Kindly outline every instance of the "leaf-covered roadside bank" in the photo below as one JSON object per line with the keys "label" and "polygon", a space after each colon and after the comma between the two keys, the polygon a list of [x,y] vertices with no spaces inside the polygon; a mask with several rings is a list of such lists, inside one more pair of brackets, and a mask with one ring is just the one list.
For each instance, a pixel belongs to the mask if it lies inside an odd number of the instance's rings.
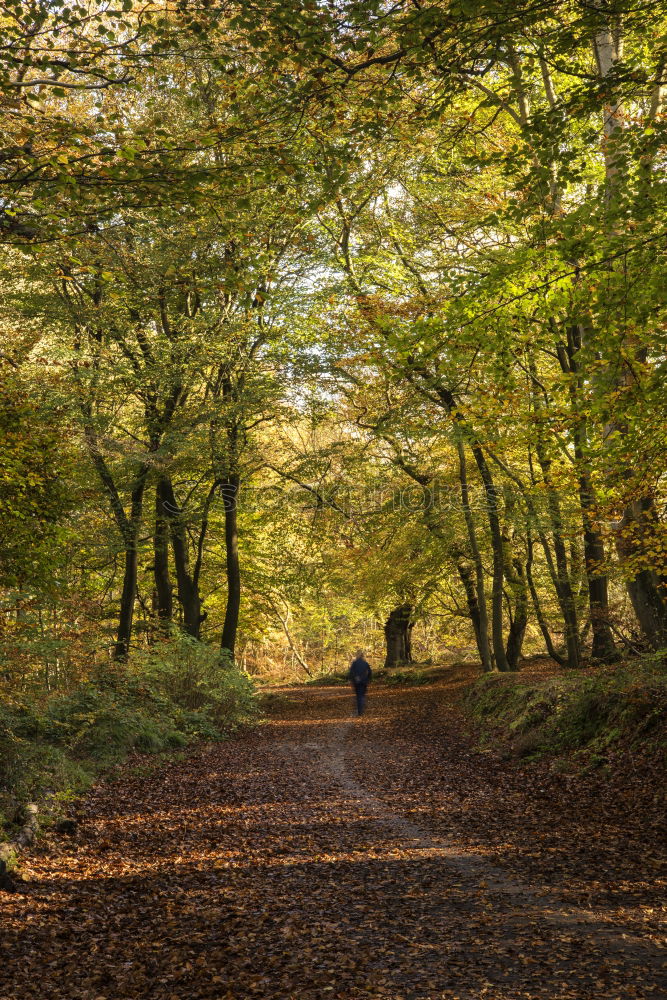
{"label": "leaf-covered roadside bank", "polygon": [[134,660],[122,669],[107,667],[96,670],[89,679],[67,691],[53,691],[47,698],[28,691],[19,697],[3,690],[0,705],[0,817],[7,842],[11,843],[19,831],[27,803],[39,803],[39,826],[48,826],[58,821],[76,796],[84,792],[98,776],[134,752],[157,754],[172,752],[201,739],[214,740],[230,735],[239,725],[255,721],[260,707],[252,680],[240,671],[221,665],[219,651],[177,635],[135,655]]}
{"label": "leaf-covered roadside bank", "polygon": [[568,755],[571,766],[604,766],[607,762],[606,756],[624,748],[642,756],[664,757],[667,746],[667,669],[664,657],[657,655],[610,667],[600,666],[577,672],[554,671],[549,663],[534,662],[532,669],[511,676],[494,674],[477,679],[465,694],[465,707],[478,728],[483,744],[500,741],[509,754],[520,758],[553,754]]}
{"label": "leaf-covered roadside bank", "polygon": [[471,671],[457,669],[431,685],[373,688],[365,718],[352,719],[350,691],[340,688],[285,688],[264,725],[209,746],[146,776],[128,768],[122,781],[99,783],[80,806],[78,831],[72,839],[51,835],[26,857],[27,884],[7,899],[0,995],[8,1000],[128,1000],[131,996],[157,1000],[239,1000],[252,997],[282,1000],[619,1000],[661,997],[659,886],[651,862],[659,842],[651,800],[633,795],[632,810],[618,794],[600,802],[597,774],[577,778],[576,797],[568,796],[563,777],[540,772],[541,763],[508,760],[476,748],[465,732],[458,703]]}

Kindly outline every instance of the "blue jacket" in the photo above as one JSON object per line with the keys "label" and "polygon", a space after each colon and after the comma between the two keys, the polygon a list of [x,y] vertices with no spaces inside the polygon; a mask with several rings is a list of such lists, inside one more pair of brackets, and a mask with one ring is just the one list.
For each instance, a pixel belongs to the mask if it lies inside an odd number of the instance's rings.
{"label": "blue jacket", "polygon": [[372,670],[369,663],[364,658],[356,658],[351,664],[348,675],[351,681],[355,684],[367,684],[372,678]]}

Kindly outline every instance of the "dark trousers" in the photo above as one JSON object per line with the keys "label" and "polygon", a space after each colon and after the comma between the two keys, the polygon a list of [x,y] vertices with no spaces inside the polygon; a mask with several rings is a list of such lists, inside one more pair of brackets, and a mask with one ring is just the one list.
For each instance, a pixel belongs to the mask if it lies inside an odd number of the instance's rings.
{"label": "dark trousers", "polygon": [[355,682],[354,687],[356,699],[357,712],[358,716],[364,714],[366,699],[366,694],[368,685],[367,682]]}

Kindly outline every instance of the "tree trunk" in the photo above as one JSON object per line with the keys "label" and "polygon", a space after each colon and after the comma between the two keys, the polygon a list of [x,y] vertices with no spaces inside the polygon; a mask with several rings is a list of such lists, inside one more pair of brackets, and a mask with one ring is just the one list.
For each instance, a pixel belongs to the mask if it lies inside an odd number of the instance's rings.
{"label": "tree trunk", "polygon": [[[569,571],[559,503],[555,491],[546,481],[547,487],[547,502],[549,506],[555,562],[555,590],[562,616],[564,636],[567,652],[566,666],[576,670],[581,664],[581,650],[579,638],[579,626],[577,612],[577,605]],[[548,539],[540,533],[541,544],[546,553]]]}
{"label": "tree trunk", "polygon": [[568,330],[567,358],[569,371],[574,377],[571,382],[571,393],[573,414],[575,421],[573,437],[575,456],[578,468],[579,495],[583,529],[584,555],[588,585],[591,626],[593,635],[592,657],[604,662],[610,662],[618,657],[609,622],[608,581],[603,568],[605,561],[605,549],[603,539],[595,525],[595,495],[586,458],[587,434],[587,424],[581,396],[582,380],[576,355],[582,347],[581,329],[575,325]]}
{"label": "tree trunk", "polygon": [[167,633],[172,617],[173,608],[171,583],[169,577],[169,538],[168,519],[165,515],[158,483],[155,495],[155,508],[154,564],[155,598],[154,611],[162,631]]}
{"label": "tree trunk", "polygon": [[[617,529],[616,548],[621,563],[630,564],[632,575],[628,578],[626,586],[636,615],[645,638],[649,645],[656,650],[667,644],[667,586],[650,567],[637,568],[637,563],[642,561],[640,540],[650,525],[653,497],[647,495],[627,502]],[[621,134],[623,111],[621,97],[614,94],[603,109],[605,177],[605,197],[607,208],[612,210],[608,227],[611,232],[618,232],[619,224],[613,220],[613,209],[624,178],[624,165],[616,147],[616,136]],[[611,76],[623,57],[623,38],[621,18],[612,19],[610,15],[609,22],[601,26],[594,39],[594,47],[600,80],[604,81]],[[646,347],[640,344],[634,331],[625,330],[624,349],[642,363],[646,358]],[[662,80],[663,62],[659,74],[660,82],[654,87],[647,123],[652,122],[661,109],[664,96]],[[615,378],[616,385],[633,384],[635,377],[625,361],[619,358],[621,368]],[[623,420],[614,419],[605,432],[605,439],[614,430],[625,436],[628,430]],[[646,198],[649,186],[649,175],[644,171],[641,195]],[[624,472],[625,478],[630,478],[631,471],[628,467]]]}
{"label": "tree trunk", "polygon": [[457,451],[459,462],[459,476],[462,504],[469,542],[475,569],[475,582],[473,588],[472,579],[467,579],[470,575],[466,568],[458,564],[459,574],[466,590],[467,599],[483,670],[487,672],[493,669],[494,664],[489,642],[488,621],[483,564],[479,547],[470,503],[465,450],[461,438],[457,434]]}
{"label": "tree trunk", "polygon": [[[618,656],[609,623],[608,588],[608,577],[598,569],[605,558],[604,544],[599,534],[593,526],[587,512],[584,516],[584,554],[588,580],[589,604],[591,618],[592,638],[591,656],[603,662],[613,662]],[[587,482],[581,487],[581,493],[588,493],[589,487]],[[586,510],[582,499],[582,512]]]}
{"label": "tree trunk", "polygon": [[299,650],[294,640],[289,627],[289,607],[285,601],[286,606],[285,615],[281,614],[276,602],[270,597],[268,597],[268,602],[274,613],[281,623],[286,638],[288,642],[289,647],[298,663],[309,677],[313,676],[312,672],[306,660]]}
{"label": "tree trunk", "polygon": [[[508,585],[511,598],[511,605],[512,611],[505,654],[509,670],[516,670],[521,652],[528,619],[528,590],[522,562],[514,553],[513,548],[514,531],[509,525],[505,524],[502,529],[503,556],[504,562],[504,575]],[[514,497],[509,490],[506,501],[508,514],[511,515],[514,505]]]}
{"label": "tree trunk", "polygon": [[[618,159],[618,152],[616,148],[615,137],[622,124],[622,107],[620,97],[614,95],[611,99],[605,94],[602,114],[603,118],[603,138],[602,149],[605,165],[605,200],[608,207],[618,192],[621,165]],[[593,48],[600,80],[605,81],[613,72],[623,57],[623,39],[620,18],[613,23],[608,23],[599,27],[593,41]],[[602,10],[603,6],[601,0],[594,0],[593,6]]]}
{"label": "tree trunk", "polygon": [[[650,647],[655,650],[667,647],[667,582],[651,569],[647,567],[636,570],[627,582],[628,593],[643,634]],[[652,502],[648,497],[627,506],[616,536],[616,547],[621,561],[626,564],[641,560],[647,539],[641,538],[642,534],[650,536],[652,532],[652,523],[656,518]]]}
{"label": "tree trunk", "polygon": [[488,622],[483,626],[479,605],[477,590],[470,565],[462,555],[456,561],[458,572],[466,594],[469,615],[474,631],[476,643],[482,664],[483,671],[488,672],[493,669],[488,638]]}
{"label": "tree trunk", "polygon": [[137,570],[138,562],[136,538],[126,541],[123,583],[119,613],[119,620],[113,657],[117,661],[125,660],[128,656],[131,640],[137,584]]}
{"label": "tree trunk", "polygon": [[469,443],[483,485],[493,556],[491,597],[492,612],[491,629],[493,651],[496,668],[501,671],[509,670],[505,650],[503,626],[503,592],[504,570],[503,547],[500,520],[500,498],[481,444],[469,427],[463,414],[458,410],[454,396],[451,391],[441,385],[436,385],[435,391],[439,400],[454,422],[455,427]]}
{"label": "tree trunk", "polygon": [[[491,453],[494,460],[502,468],[505,473],[521,490],[528,512],[537,531],[540,542],[544,552],[547,565],[564,619],[566,636],[568,648],[568,663],[572,664],[579,663],[580,641],[576,632],[572,627],[568,628],[568,614],[573,613],[572,621],[576,627],[576,600],[574,590],[569,582],[569,600],[567,590],[562,588],[558,571],[555,565],[549,542],[530,494],[520,478],[507,467],[496,454]],[[557,531],[554,536],[562,540],[560,535]],[[567,566],[565,565],[566,575],[567,580]],[[561,553],[565,551],[563,546]],[[533,475],[533,485],[535,480]]]}
{"label": "tree trunk", "polygon": [[412,617],[413,609],[411,605],[406,603],[397,607],[391,611],[384,627],[386,649],[385,668],[393,667],[400,664],[413,662],[411,651],[411,634],[413,626]]}
{"label": "tree trunk", "polygon": [[127,519],[123,533],[125,545],[125,560],[123,585],[119,615],[119,623],[114,654],[114,660],[125,660],[129,653],[132,631],[137,585],[138,557],[137,545],[142,513],[147,470],[140,473],[131,495],[131,517]]}
{"label": "tree trunk", "polygon": [[484,487],[493,555],[492,576],[492,637],[494,657],[497,669],[504,672],[510,669],[505,652],[503,622],[503,593],[504,569],[503,546],[499,513],[499,496],[480,444],[474,443],[472,449]]}
{"label": "tree trunk", "polygon": [[124,572],[118,628],[113,656],[114,660],[123,660],[127,658],[130,646],[137,586],[137,572],[138,562],[137,543],[142,514],[144,492],[150,467],[146,462],[138,466],[130,499],[130,516],[126,513],[111,472],[107,465],[99,444],[92,415],[92,407],[88,400],[80,400],[80,408],[83,419],[84,435],[89,454],[109,499],[113,516],[124,546],[125,558]]}
{"label": "tree trunk", "polygon": [[189,568],[188,540],[182,513],[176,499],[170,478],[163,476],[158,485],[159,493],[163,512],[169,523],[177,584],[178,599],[181,606],[183,618],[183,631],[195,638],[199,639],[201,624],[203,619],[198,581]]}
{"label": "tree trunk", "polygon": [[517,670],[528,620],[528,594],[523,567],[519,559],[515,558],[512,562],[511,572],[507,571],[506,576],[514,598],[514,613],[509,630],[506,649],[506,657],[510,670]]}
{"label": "tree trunk", "polygon": [[536,424],[535,450],[545,486],[555,561],[555,575],[553,571],[551,555],[548,549],[548,541],[542,530],[538,532],[552,576],[561,613],[563,618],[564,634],[567,651],[567,666],[576,670],[581,664],[581,653],[577,607],[570,569],[568,563],[561,507],[559,498],[553,482],[552,471],[552,462],[544,432],[544,411],[547,404],[536,390],[537,374],[535,363],[531,355],[529,362],[529,369],[532,379],[532,397],[535,410]]}
{"label": "tree trunk", "polygon": [[239,475],[232,475],[223,480],[221,490],[224,505],[225,527],[227,594],[227,601],[220,648],[228,652],[233,662],[240,609],[241,591],[240,565],[238,547],[238,524],[237,519],[238,509]]}
{"label": "tree trunk", "polygon": [[527,544],[528,556],[525,569],[528,586],[532,600],[536,618],[544,639],[547,651],[552,659],[553,659],[563,667],[567,662],[555,649],[550,631],[542,610],[541,604],[539,598],[532,574],[533,552],[533,543],[529,530],[527,538]]}

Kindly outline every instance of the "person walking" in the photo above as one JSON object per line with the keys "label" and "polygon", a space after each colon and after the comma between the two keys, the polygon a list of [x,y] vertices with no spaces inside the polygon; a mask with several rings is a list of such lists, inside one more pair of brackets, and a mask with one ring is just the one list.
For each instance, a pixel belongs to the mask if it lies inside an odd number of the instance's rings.
{"label": "person walking", "polygon": [[348,675],[354,689],[356,698],[357,715],[362,716],[365,710],[366,696],[368,685],[372,678],[372,670],[369,664],[365,658],[363,650],[357,650],[356,656],[351,664]]}

